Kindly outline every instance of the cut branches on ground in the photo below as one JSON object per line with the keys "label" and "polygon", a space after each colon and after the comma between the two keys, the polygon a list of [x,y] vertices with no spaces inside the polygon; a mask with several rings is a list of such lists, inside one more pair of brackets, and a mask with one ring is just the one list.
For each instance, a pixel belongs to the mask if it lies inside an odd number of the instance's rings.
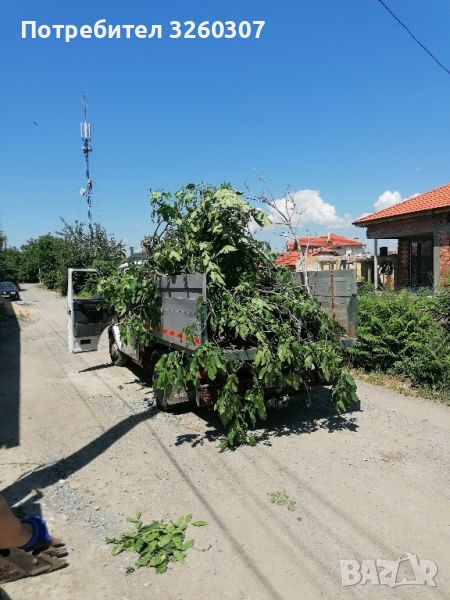
{"label": "cut branches on ground", "polygon": [[115,545],[111,553],[115,556],[125,551],[138,553],[139,557],[133,566],[127,568],[126,573],[130,574],[140,567],[153,567],[158,575],[166,572],[170,563],[175,562],[183,563],[186,557],[187,552],[194,544],[193,538],[186,539],[186,531],[189,524],[196,527],[206,526],[207,522],[203,520],[192,521],[192,515],[188,514],[180,517],[177,521],[154,521],[147,525],[143,524],[140,513],[134,518],[126,518],[135,526],[135,530],[123,532],[118,538],[107,538],[106,543]]}

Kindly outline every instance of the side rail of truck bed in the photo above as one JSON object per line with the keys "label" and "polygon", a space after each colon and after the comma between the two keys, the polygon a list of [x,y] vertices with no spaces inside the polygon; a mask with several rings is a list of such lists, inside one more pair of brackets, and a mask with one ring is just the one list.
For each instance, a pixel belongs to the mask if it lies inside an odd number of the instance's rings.
{"label": "side rail of truck bed", "polygon": [[[346,270],[322,271],[311,271],[307,273],[308,285],[310,293],[318,302],[327,314],[344,328],[347,334],[343,339],[343,343],[352,344],[356,343],[357,331],[357,313],[356,298],[357,294],[356,275],[355,270]],[[305,276],[303,272],[294,272],[293,276],[300,286],[305,287]]]}
{"label": "side rail of truck bed", "polygon": [[[196,273],[173,276],[157,276],[158,284],[162,295],[161,318],[160,326],[153,331],[157,341],[170,347],[191,350],[195,350],[206,338],[206,274],[200,274]],[[186,327],[193,325],[193,340],[188,337],[185,332]],[[199,307],[201,309],[199,318]]]}

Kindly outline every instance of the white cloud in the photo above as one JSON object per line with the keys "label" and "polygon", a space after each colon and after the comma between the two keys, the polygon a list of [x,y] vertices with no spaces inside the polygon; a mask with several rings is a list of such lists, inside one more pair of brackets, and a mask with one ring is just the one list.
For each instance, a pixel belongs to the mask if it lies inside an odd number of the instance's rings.
{"label": "white cloud", "polygon": [[381,194],[375,202],[374,206],[377,211],[388,208],[403,201],[402,197],[399,191],[391,191],[387,190]]}
{"label": "white cloud", "polygon": [[[348,215],[342,217],[337,214],[335,206],[323,200],[320,195],[318,190],[303,189],[305,190],[299,190],[275,201],[278,210],[284,214],[288,213],[293,215],[292,219],[294,227],[301,225],[317,225],[331,229],[349,226],[352,218]],[[271,209],[271,218],[275,224],[280,224],[280,215],[273,209]]]}
{"label": "white cloud", "polygon": [[374,206],[377,211],[388,208],[406,200],[408,200],[417,196],[421,194],[416,193],[406,198],[402,198],[402,197],[399,191],[391,191],[387,190],[381,194],[375,202]]}

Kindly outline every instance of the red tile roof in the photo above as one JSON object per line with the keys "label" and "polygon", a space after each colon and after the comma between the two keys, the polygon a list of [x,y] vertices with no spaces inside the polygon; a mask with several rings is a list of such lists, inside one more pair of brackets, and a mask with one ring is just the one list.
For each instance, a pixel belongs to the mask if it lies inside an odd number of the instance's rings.
{"label": "red tile roof", "polygon": [[289,251],[285,253],[277,256],[276,260],[277,264],[285,266],[295,266],[299,258],[299,252],[295,251]]}
{"label": "red tile roof", "polygon": [[[310,248],[331,248],[343,246],[355,246],[362,247],[366,245],[359,240],[339,235],[334,233],[320,236],[312,237],[305,236],[298,239],[299,244],[303,248],[309,247]],[[288,244],[288,250],[294,250],[294,242],[290,241]]]}
{"label": "red tile roof", "polygon": [[[289,250],[289,251],[283,254],[277,256],[276,263],[285,266],[295,266],[299,258],[300,254],[298,251]],[[320,247],[318,248],[313,248],[308,250],[307,255],[310,256],[315,256],[319,254],[332,255],[338,255],[335,249],[329,248]]]}
{"label": "red tile roof", "polygon": [[363,226],[374,221],[385,219],[395,218],[411,214],[430,211],[434,209],[450,208],[450,183],[440,187],[403,201],[402,202],[363,217],[355,221],[354,225],[359,226]]}

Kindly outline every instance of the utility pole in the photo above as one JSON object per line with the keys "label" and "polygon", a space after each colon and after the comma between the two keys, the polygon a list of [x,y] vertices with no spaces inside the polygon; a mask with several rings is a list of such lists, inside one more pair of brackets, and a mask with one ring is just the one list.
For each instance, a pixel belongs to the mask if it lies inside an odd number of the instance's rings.
{"label": "utility pole", "polygon": [[86,169],[86,188],[80,188],[80,194],[82,197],[86,197],[88,210],[88,219],[90,228],[92,228],[92,206],[93,184],[90,174],[89,154],[93,151],[90,145],[91,137],[91,128],[89,120],[88,122],[87,105],[87,93],[82,93],[81,99],[82,107],[81,138],[83,142],[82,151],[85,157]]}

